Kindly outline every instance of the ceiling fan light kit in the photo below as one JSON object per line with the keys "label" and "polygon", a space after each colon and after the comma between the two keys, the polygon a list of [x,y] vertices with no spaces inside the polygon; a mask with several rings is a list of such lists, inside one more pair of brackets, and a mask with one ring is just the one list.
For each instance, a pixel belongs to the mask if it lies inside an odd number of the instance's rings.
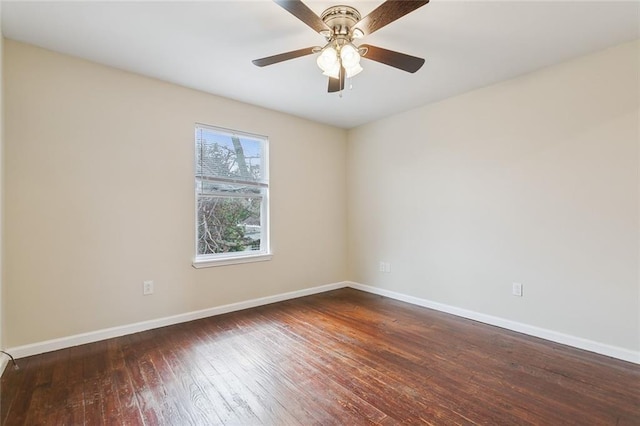
{"label": "ceiling fan light kit", "polygon": [[361,55],[360,50],[349,41],[338,38],[331,41],[322,49],[320,54],[317,59],[317,64],[325,76],[332,78],[339,78],[341,69],[345,70],[347,78],[353,77],[363,70],[360,64]]}
{"label": "ceiling fan light kit", "polygon": [[317,46],[284,53],[255,60],[254,64],[261,67],[312,54],[318,54],[316,61],[325,76],[329,77],[328,92],[341,92],[344,88],[344,79],[353,77],[364,70],[360,63],[362,57],[412,73],[416,72],[424,63],[424,59],[369,45],[356,46],[353,41],[370,34],[407,14],[428,3],[428,0],[387,0],[363,19],[356,8],[343,5],[334,6],[326,9],[319,17],[300,0],[273,0],[280,6],[326,38],[326,45],[322,47]]}

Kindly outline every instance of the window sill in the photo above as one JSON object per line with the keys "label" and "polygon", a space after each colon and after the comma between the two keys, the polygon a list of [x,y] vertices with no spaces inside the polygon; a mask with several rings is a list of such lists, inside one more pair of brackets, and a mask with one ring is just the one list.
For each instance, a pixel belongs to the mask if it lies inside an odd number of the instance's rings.
{"label": "window sill", "polygon": [[194,260],[192,264],[194,268],[198,269],[203,268],[214,267],[237,264],[258,262],[271,260],[273,254],[269,253],[265,254],[258,254],[239,256],[233,256],[225,257],[214,259],[208,259]]}

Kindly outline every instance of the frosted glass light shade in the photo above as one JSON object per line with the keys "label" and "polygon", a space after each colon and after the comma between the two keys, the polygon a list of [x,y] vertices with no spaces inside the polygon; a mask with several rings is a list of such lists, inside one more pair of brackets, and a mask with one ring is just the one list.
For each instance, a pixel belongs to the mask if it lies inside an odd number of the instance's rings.
{"label": "frosted glass light shade", "polygon": [[350,68],[346,68],[346,77],[349,78],[350,78],[360,73],[364,69],[358,64],[356,64],[356,65]]}
{"label": "frosted glass light shade", "polygon": [[340,51],[340,56],[343,66],[347,69],[352,68],[359,64],[360,60],[360,55],[355,47],[351,44],[345,44]]}
{"label": "frosted glass light shade", "polygon": [[340,62],[336,61],[333,67],[324,71],[323,75],[333,78],[339,78],[340,66]]}
{"label": "frosted glass light shade", "polygon": [[317,65],[325,72],[333,68],[337,65],[339,70],[338,56],[336,50],[332,47],[326,47],[322,52],[317,59]]}

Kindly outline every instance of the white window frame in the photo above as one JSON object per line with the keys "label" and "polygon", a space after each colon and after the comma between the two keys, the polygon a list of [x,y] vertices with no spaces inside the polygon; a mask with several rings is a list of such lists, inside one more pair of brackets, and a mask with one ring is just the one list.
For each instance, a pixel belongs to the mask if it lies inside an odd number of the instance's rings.
{"label": "white window frame", "polygon": [[[194,173],[194,209],[195,223],[194,234],[195,238],[193,268],[203,268],[271,260],[272,256],[270,245],[269,218],[269,140],[267,136],[259,135],[195,122],[194,143]],[[198,129],[206,129],[220,134],[261,141],[263,149],[262,157],[263,161],[261,175],[263,182],[255,184],[262,189],[262,197],[260,225],[261,231],[261,249],[253,251],[210,254],[202,255],[198,254],[198,199],[199,201],[197,170],[197,159],[198,133]],[[237,182],[232,179],[220,178],[219,182]]]}

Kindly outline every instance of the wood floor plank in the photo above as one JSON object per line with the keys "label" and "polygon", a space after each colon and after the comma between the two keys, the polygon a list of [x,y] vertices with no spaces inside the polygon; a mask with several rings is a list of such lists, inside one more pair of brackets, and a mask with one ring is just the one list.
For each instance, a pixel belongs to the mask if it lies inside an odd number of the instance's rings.
{"label": "wood floor plank", "polygon": [[[574,392],[576,398],[566,398],[567,390],[557,386],[557,377],[548,376],[542,381],[539,374],[528,374],[512,367],[518,364],[508,360],[518,359],[511,355],[506,357],[492,345],[487,344],[487,335],[498,333],[503,336],[519,339],[518,346],[526,348],[522,352],[519,364],[527,366],[554,362],[558,357],[549,358],[549,346],[560,348],[568,354],[574,353],[582,356],[585,352],[544,341],[458,318],[446,316],[437,323],[447,328],[447,339],[439,339],[451,344],[457,350],[448,352],[448,359],[459,364],[457,370],[469,370],[466,366],[483,365],[490,368],[477,368],[473,378],[483,374],[490,380],[501,379],[496,385],[509,384],[512,392],[495,399],[499,401],[510,400],[515,404],[522,400],[527,401],[526,405],[528,410],[540,395],[544,395],[543,400],[536,409],[550,419],[560,416],[563,421],[568,417],[576,419],[576,423],[594,422],[594,414],[598,414],[596,399],[585,399],[585,389],[581,388]],[[596,383],[596,388],[605,384],[606,389],[619,388],[617,380],[599,380],[591,383]],[[611,419],[610,404],[601,410],[602,419],[595,418],[604,422]],[[591,354],[589,358],[602,360],[606,359],[608,363],[629,366],[630,364]],[[639,381],[636,381],[627,395],[637,400]],[[486,380],[482,384],[487,392],[496,391],[500,386],[493,386]],[[465,323],[469,323],[470,327],[450,327],[447,323]],[[603,392],[599,389],[600,399],[611,398],[611,392]],[[582,377],[592,374],[592,369],[584,365]],[[376,305],[376,312],[384,314],[384,307]],[[630,403],[625,407],[630,407],[637,414],[637,405]],[[524,381],[523,389],[515,386],[519,380]],[[398,302],[384,299],[384,304],[397,304]],[[571,401],[567,406],[556,407],[564,401]],[[441,364],[438,368],[439,376],[444,372]],[[474,328],[473,333],[463,332],[468,328]],[[547,352],[543,357],[535,355],[542,352]],[[564,358],[562,364],[573,365],[573,361],[568,364]],[[634,371],[634,376],[638,378],[637,367]],[[340,311],[333,308],[332,314]],[[622,399],[613,397],[617,402]],[[559,398],[553,398],[555,392]],[[422,309],[415,307],[410,310]],[[626,370],[628,380],[629,370]]]}
{"label": "wood floor plank", "polygon": [[[202,360],[200,367],[205,375],[212,378],[212,383],[216,390],[218,395],[225,403],[225,407],[229,408],[240,424],[261,424],[256,405],[250,403],[244,392],[243,385],[238,379],[233,371],[235,365],[225,363],[224,354],[225,349],[222,343],[227,339],[217,339],[211,335],[206,327],[202,327],[194,331],[194,336],[199,340],[200,344],[195,348],[198,354],[198,358]],[[235,360],[236,363],[241,360]]]}
{"label": "wood floor plank", "polygon": [[[0,390],[0,425],[6,424],[9,411],[14,402],[18,396],[23,394],[23,390],[22,383],[25,377],[24,371],[31,358],[25,358],[19,361],[23,368],[20,370],[16,370],[12,364],[7,365],[6,370],[15,370],[10,374],[3,374]],[[12,390],[11,392],[7,391],[8,389]]]}
{"label": "wood floor plank", "polygon": [[111,339],[107,341],[108,359],[108,370],[110,374],[114,390],[119,406],[119,413],[120,417],[117,420],[128,425],[143,425],[144,423],[135,393],[125,361],[121,343],[118,339]]}
{"label": "wood floor plank", "polygon": [[130,335],[18,360],[20,371],[7,367],[0,384],[0,424],[5,425],[92,425],[96,424],[151,425],[362,425],[366,424],[499,425],[640,425],[640,366],[356,290],[343,289]]}
{"label": "wood floor plank", "polygon": [[160,405],[157,398],[161,398],[161,395],[157,395],[154,389],[148,385],[142,372],[139,364],[147,361],[149,354],[149,335],[140,333],[122,337],[122,349],[125,363],[129,378],[134,389],[139,410],[144,423],[149,425],[168,424],[164,420],[162,412],[159,408]]}
{"label": "wood floor plank", "polygon": [[[302,419],[298,420],[287,410],[288,401],[283,401],[278,398],[278,394],[275,390],[279,382],[273,375],[273,366],[270,370],[261,368],[263,360],[259,357],[250,357],[252,353],[249,348],[255,346],[254,336],[243,335],[236,339],[220,342],[218,346],[220,356],[218,360],[226,365],[233,366],[227,374],[233,376],[233,380],[227,382],[233,386],[233,393],[240,394],[262,424],[283,424],[290,425],[299,423]],[[266,384],[268,379],[270,383]]]}
{"label": "wood floor plank", "polygon": [[[403,388],[405,393],[412,393],[413,389],[408,384],[424,377],[421,368],[421,361],[419,357],[414,358],[402,350],[398,345],[392,354],[387,346],[383,336],[375,335],[371,337],[375,340],[372,344],[365,340],[363,344],[371,346],[366,355],[355,359],[356,363],[353,366],[354,377],[361,377],[366,371],[369,376],[367,381],[375,380],[374,376],[381,377],[383,381],[394,380],[391,387],[395,392]],[[330,353],[343,348],[350,348],[349,355],[358,354],[361,349],[362,342],[356,341],[349,341],[339,336],[346,332],[349,333],[350,328],[333,330],[335,342],[332,343],[331,331],[324,323],[316,329],[311,335],[312,340],[315,335],[320,335],[319,340],[313,340],[314,345],[325,343],[326,349]],[[405,407],[404,411],[409,411],[415,407]],[[394,366],[398,367],[395,372],[389,368]],[[402,380],[397,380],[393,377],[400,377]],[[346,363],[342,368],[350,366]],[[411,380],[405,380],[413,375]],[[348,358],[344,358],[346,362],[349,362]],[[327,364],[336,364],[332,362]]]}
{"label": "wood floor plank", "polygon": [[[310,379],[314,373],[300,358],[296,359],[291,356],[291,352],[284,343],[282,336],[263,334],[260,345],[252,344],[250,337],[247,342],[237,342],[233,356],[246,358],[251,355],[251,363],[255,373],[250,380],[266,394],[273,398],[297,419],[297,424],[316,424],[321,425],[328,424],[334,417],[319,404],[317,396],[323,393],[316,383]],[[291,404],[291,402],[300,399],[307,401],[305,405],[297,404]],[[280,373],[274,374],[277,370]]]}
{"label": "wood floor plank", "polygon": [[[51,398],[50,407],[51,411],[48,417],[52,419],[52,423],[57,424],[73,424],[73,408],[66,402],[73,398],[74,385],[72,381],[68,381],[68,377],[74,369],[70,363],[71,352],[68,348],[63,350],[57,351],[60,357],[58,361],[55,365],[52,380]],[[64,400],[65,404],[58,404],[55,399]],[[76,420],[76,424],[84,421],[83,417]]]}
{"label": "wood floor plank", "polygon": [[[310,383],[321,381],[317,379],[321,372],[317,369],[310,369],[308,363],[301,364],[296,366],[291,365],[305,358],[298,355],[281,360],[287,362],[287,368],[283,369],[279,364],[272,364],[263,370],[266,377],[270,379],[271,383],[270,389],[273,391],[281,382],[277,379],[284,376],[290,371],[295,372],[295,379],[298,383],[312,372],[312,380],[307,380],[306,385],[308,387]],[[369,406],[359,399],[356,404],[353,402],[347,402],[350,411],[358,410],[359,413],[357,419],[367,418],[368,419],[381,418],[385,417],[384,413],[379,412],[375,407]],[[247,344],[237,340],[235,342],[237,346],[236,355],[245,359],[244,365],[248,365],[252,367],[256,366],[255,358],[248,361],[246,347],[255,337],[247,333],[241,337],[245,339]],[[326,380],[322,380],[322,386],[325,388],[317,393],[321,395],[325,393],[324,390],[331,388],[333,395],[347,394],[344,389],[338,388],[334,382],[328,384]],[[268,354],[269,359],[274,356],[273,346],[264,347],[260,354]],[[260,321],[260,329],[259,334],[263,337],[267,331],[266,326]],[[279,403],[283,406],[290,405],[286,402],[291,399],[286,399]],[[250,380],[251,372],[244,376],[244,380]],[[308,418],[302,418],[297,422],[292,424],[308,421]],[[273,371],[280,371],[274,378]],[[267,421],[268,425],[274,423]],[[349,395],[350,399],[356,399]],[[280,344],[284,343],[281,339]],[[257,376],[254,372],[253,377]],[[328,419],[323,420],[326,423]]]}
{"label": "wood floor plank", "polygon": [[[351,347],[347,341],[337,332],[325,331],[326,325],[317,327],[302,320],[304,324],[311,332],[303,336],[309,345],[321,350],[316,355],[317,360],[311,360],[322,370],[325,375],[365,399],[374,401],[389,416],[403,422],[411,418],[417,418],[422,413],[430,416],[435,420],[446,420],[450,422],[461,422],[465,418],[458,413],[445,407],[442,400],[420,401],[416,398],[417,394],[411,386],[406,384],[416,380],[416,374],[421,374],[413,369],[407,368],[404,361],[400,372],[392,372],[386,367],[389,360],[375,355],[379,348],[373,348],[362,360],[356,355],[358,350]],[[289,317],[287,321],[299,321],[297,318]],[[300,353],[302,357],[307,348],[303,348]],[[395,378],[398,374],[403,377],[399,380]],[[368,366],[373,363],[375,367]],[[378,370],[383,371],[379,375]]]}
{"label": "wood floor plank", "polygon": [[162,328],[162,332],[157,334],[155,339],[159,346],[163,348],[162,355],[174,384],[172,395],[180,401],[180,405],[189,411],[189,424],[220,424],[221,420],[212,408],[212,403],[207,392],[203,390],[200,377],[194,374],[194,369],[189,367],[192,356],[189,349],[192,341],[188,334],[177,332],[168,332]]}
{"label": "wood floor plank", "polygon": [[6,419],[4,425],[22,425],[27,424],[26,421],[29,411],[40,373],[40,368],[43,362],[41,357],[31,357],[23,364],[20,360],[21,369],[17,371],[6,371],[3,375],[3,384],[5,384],[5,375],[17,374],[23,376],[19,388],[15,389],[3,386],[3,395],[15,391],[16,395],[11,406]]}

